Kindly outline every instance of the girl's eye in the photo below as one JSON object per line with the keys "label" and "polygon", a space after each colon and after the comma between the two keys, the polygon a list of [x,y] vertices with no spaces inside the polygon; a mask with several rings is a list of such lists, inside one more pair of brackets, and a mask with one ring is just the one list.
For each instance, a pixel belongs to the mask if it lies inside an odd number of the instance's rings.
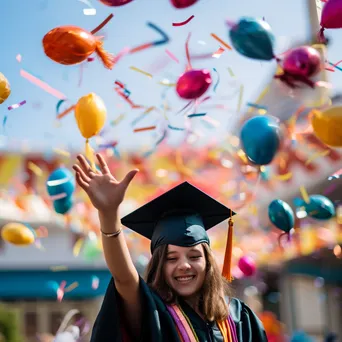
{"label": "girl's eye", "polygon": [[176,258],[167,258],[167,261],[172,261],[176,260]]}
{"label": "girl's eye", "polygon": [[190,259],[195,260],[201,258],[201,256],[194,256],[190,257]]}

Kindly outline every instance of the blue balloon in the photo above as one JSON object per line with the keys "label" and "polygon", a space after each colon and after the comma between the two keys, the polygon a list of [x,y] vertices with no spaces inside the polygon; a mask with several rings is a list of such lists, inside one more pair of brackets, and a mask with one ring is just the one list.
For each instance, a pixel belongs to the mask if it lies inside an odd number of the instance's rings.
{"label": "blue balloon", "polygon": [[279,149],[280,143],[280,130],[277,119],[269,116],[255,116],[244,123],[244,124],[241,130],[240,137],[243,149],[249,159],[256,165],[265,165],[270,164]]}
{"label": "blue balloon", "polygon": [[274,43],[275,39],[270,26],[264,20],[251,18],[242,18],[238,23],[231,28],[229,33],[232,44],[237,51],[241,54],[247,57],[260,60],[270,60],[274,58]]}
{"label": "blue balloon", "polygon": [[308,335],[304,332],[302,331],[296,331],[292,336],[290,340],[292,342],[314,342],[314,339],[313,339]]}
{"label": "blue balloon", "polygon": [[73,204],[73,199],[70,195],[70,197],[66,197],[61,199],[55,200],[53,203],[55,211],[59,214],[65,214],[72,208]]}
{"label": "blue balloon", "polygon": [[268,215],[271,222],[278,228],[284,231],[285,232],[289,232],[294,226],[295,220],[294,213],[292,209],[289,204],[281,200],[277,199],[272,201],[269,205],[268,210]]}
{"label": "blue balloon", "polygon": [[335,216],[335,209],[334,205],[327,197],[320,195],[311,195],[310,197],[309,195],[310,202],[304,204],[307,214],[311,217],[320,220],[327,220]]}
{"label": "blue balloon", "polygon": [[58,168],[52,172],[48,178],[46,185],[48,194],[51,196],[54,196],[65,193],[68,197],[72,195],[75,190],[75,179],[73,173],[71,172],[66,168]]}

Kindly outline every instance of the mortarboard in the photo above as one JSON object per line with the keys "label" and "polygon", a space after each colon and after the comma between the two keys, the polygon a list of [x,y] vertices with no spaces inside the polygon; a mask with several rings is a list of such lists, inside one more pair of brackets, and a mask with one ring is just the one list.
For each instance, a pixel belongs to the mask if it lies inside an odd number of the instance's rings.
{"label": "mortarboard", "polygon": [[[170,244],[185,247],[190,247],[204,242],[210,245],[209,238],[206,231],[215,226],[219,223],[235,215],[233,211],[195,187],[188,182],[184,182],[158,197],[121,219],[122,224],[143,236],[151,240],[151,252],[161,245]],[[225,259],[223,270],[223,275],[230,280],[230,270],[232,241],[232,220],[230,219]]]}

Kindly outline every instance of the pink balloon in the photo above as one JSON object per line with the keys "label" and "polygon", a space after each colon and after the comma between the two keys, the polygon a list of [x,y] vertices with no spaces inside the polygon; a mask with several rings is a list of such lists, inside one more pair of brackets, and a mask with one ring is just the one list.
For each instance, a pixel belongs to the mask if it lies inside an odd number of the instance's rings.
{"label": "pink balloon", "polygon": [[113,7],[117,7],[122,6],[129,3],[133,1],[134,0],[98,0],[105,5]]}
{"label": "pink balloon", "polygon": [[189,7],[196,3],[199,0],[171,0],[172,5],[176,8],[180,9]]}
{"label": "pink balloon", "polygon": [[289,74],[293,76],[301,76],[309,78],[313,76],[319,72],[321,67],[321,56],[317,50],[309,46],[303,46],[290,50],[285,56],[283,62],[283,66],[284,72]]}
{"label": "pink balloon", "polygon": [[337,28],[342,28],[342,0],[329,0],[324,6],[322,11],[321,22],[321,26],[324,28],[332,29]]}
{"label": "pink balloon", "polygon": [[212,81],[210,73],[208,70],[202,69],[204,70],[191,70],[186,72],[180,76],[177,82],[176,89],[179,96],[184,99],[194,99],[198,98],[204,94],[208,89]]}
{"label": "pink balloon", "polygon": [[244,256],[239,259],[238,266],[242,272],[245,276],[249,277],[255,274],[256,270],[256,265],[255,260],[248,256]]}

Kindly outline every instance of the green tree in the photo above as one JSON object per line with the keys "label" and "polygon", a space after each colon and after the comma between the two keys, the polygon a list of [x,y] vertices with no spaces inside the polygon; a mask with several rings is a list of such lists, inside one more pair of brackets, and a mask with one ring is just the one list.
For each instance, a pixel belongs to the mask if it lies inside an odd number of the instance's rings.
{"label": "green tree", "polygon": [[20,333],[19,319],[17,314],[15,311],[11,310],[6,306],[4,305],[0,305],[0,342],[20,342],[24,341]]}

